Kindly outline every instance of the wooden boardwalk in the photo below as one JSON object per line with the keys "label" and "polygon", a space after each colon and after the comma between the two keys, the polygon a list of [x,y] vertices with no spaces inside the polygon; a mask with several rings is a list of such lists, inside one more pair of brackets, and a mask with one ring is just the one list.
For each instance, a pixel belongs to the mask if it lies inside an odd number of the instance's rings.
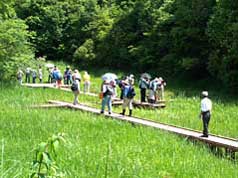
{"label": "wooden boardwalk", "polygon": [[[54,84],[42,83],[33,84],[29,83],[25,83],[27,84],[21,84],[24,86],[35,88],[50,88],[64,90],[62,91],[72,92],[69,85],[62,85],[61,88],[56,87]],[[145,108],[163,108],[167,105],[165,105],[165,101],[159,101],[159,103],[152,104],[150,103],[144,102],[142,103],[138,101],[134,100],[133,101],[133,105],[134,107]],[[122,105],[123,101],[118,98],[114,98],[112,104],[115,105]],[[83,94],[96,97],[99,97],[99,95],[95,93],[88,93],[80,92],[80,94]]]}
{"label": "wooden boardwalk", "polygon": [[[135,117],[123,116],[117,113],[113,113],[109,115],[109,114],[105,113],[104,115],[113,119],[115,119],[125,121],[132,123],[146,126],[160,129],[169,132],[177,134],[188,138],[193,140],[197,140],[215,147],[225,148],[226,152],[231,153],[233,159],[234,157],[235,159],[235,154],[238,150],[238,140],[231,138],[226,137],[212,134],[210,134],[208,138],[200,137],[202,133],[199,131],[194,130],[186,128],[158,122],[141,118]],[[95,108],[84,105],[83,104],[75,105],[72,104],[67,102],[50,100],[49,103],[62,105],[60,106],[64,107],[71,108],[89,112],[97,114],[100,114],[100,110]]]}
{"label": "wooden boardwalk", "polygon": [[[163,108],[165,107],[165,103],[163,102],[153,104],[145,102],[142,102],[142,103],[138,101],[134,100],[133,101],[133,105],[134,107],[143,108]],[[123,104],[123,100],[113,100],[112,103],[112,105],[117,105],[115,106],[121,105]]]}
{"label": "wooden boardwalk", "polygon": [[[69,92],[72,92],[70,88],[70,86],[66,85],[62,85],[61,88],[59,88],[56,86],[54,85],[56,84],[43,83],[39,83],[35,84],[31,83],[24,83],[26,84],[22,84],[22,86],[25,86],[33,88],[47,88],[58,89]],[[80,94],[83,94],[91,96],[98,96],[98,94],[92,93],[88,93],[80,92]]]}

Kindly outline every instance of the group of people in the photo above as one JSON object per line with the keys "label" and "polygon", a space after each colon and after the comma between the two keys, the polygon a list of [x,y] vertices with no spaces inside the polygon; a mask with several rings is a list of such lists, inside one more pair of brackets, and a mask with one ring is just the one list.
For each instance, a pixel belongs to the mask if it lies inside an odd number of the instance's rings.
{"label": "group of people", "polygon": [[[38,70],[32,69],[29,67],[26,68],[25,73],[25,83],[30,83],[31,81],[31,77],[32,79],[32,83],[36,83],[37,76],[39,78],[39,82],[42,83],[43,75],[42,68],[43,67],[39,66]],[[24,73],[20,68],[17,72],[17,81],[18,79],[20,86],[23,83],[23,79]]]}
{"label": "group of people", "polygon": [[[60,89],[60,87],[62,84],[62,80],[63,80],[65,85],[70,85],[76,82],[77,80],[77,90],[80,91],[80,85],[81,79],[82,81],[81,75],[77,69],[76,68],[73,72],[70,67],[71,66],[67,66],[65,70],[63,75],[57,66],[53,66],[55,67],[52,69],[48,69],[49,73],[48,78],[48,83],[55,83]],[[90,88],[90,76],[87,71],[85,71],[83,77],[84,92],[89,92]]]}
{"label": "group of people", "polygon": [[157,100],[164,100],[164,87],[166,86],[166,82],[164,81],[162,77],[156,77],[152,80],[151,80],[147,77],[141,77],[139,83],[140,92],[141,96],[141,102],[146,102],[146,91],[149,90],[147,99],[149,103],[153,103],[153,104],[157,102]]}
{"label": "group of people", "polygon": [[[78,81],[79,85],[78,84],[78,89],[80,92],[80,88],[81,76],[78,70],[76,68],[72,73],[70,66],[67,66],[63,74],[63,76],[60,70],[57,66],[53,66],[51,67],[47,67],[48,73],[48,83],[53,83],[59,88],[60,88],[62,84],[62,80],[63,80],[65,85],[70,85],[73,83],[74,79]],[[39,83],[43,83],[43,71],[41,66],[39,66],[38,70],[33,69],[29,67],[26,68],[24,73],[20,68],[17,72],[17,79],[20,85],[22,86],[24,74],[25,76],[25,83],[33,83],[37,83],[37,78],[39,79]],[[85,92],[89,92],[90,90],[90,76],[87,71],[85,71],[82,78],[83,82],[84,89],[82,90]]]}
{"label": "group of people", "polygon": [[[101,113],[104,113],[106,105],[108,108],[108,113],[111,114],[112,112],[112,101],[113,97],[116,97],[116,86],[118,85],[121,92],[120,97],[123,101],[121,114],[125,115],[126,110],[127,106],[129,110],[129,116],[132,116],[133,104],[133,99],[136,94],[134,87],[134,74],[129,75],[120,80],[116,79],[114,80],[104,79],[101,87],[101,91],[100,95],[102,100],[101,107]],[[48,69],[49,73],[48,82],[51,83],[55,83],[60,89],[62,78],[64,79],[64,84],[71,85],[71,88],[74,94],[74,100],[73,104],[78,104],[78,97],[80,92],[80,88],[81,76],[78,70],[76,69],[72,72],[70,66],[66,66],[63,77],[59,69],[55,65],[52,69]],[[139,85],[141,97],[141,102],[146,102],[146,91],[149,90],[147,99],[149,103],[155,103],[158,99],[163,100],[164,98],[164,87],[166,86],[166,82],[160,77],[157,77],[151,80],[147,77],[141,76],[139,81]],[[208,92],[203,90],[202,94],[201,107],[201,112],[199,115],[203,122],[203,133],[202,137],[208,137],[208,127],[210,120],[212,107],[212,103],[208,96]],[[28,67],[27,67],[25,71],[25,82],[30,83],[32,76],[32,83],[36,83],[36,78],[38,77],[41,84],[43,77],[42,67],[40,65],[37,71]],[[85,71],[83,76],[84,86],[84,92],[89,92],[90,88],[90,75]],[[17,78],[20,84],[22,84],[23,80],[24,73],[20,68],[17,73]]]}
{"label": "group of people", "polygon": [[101,109],[101,113],[104,113],[105,108],[106,104],[108,108],[108,113],[111,114],[112,110],[112,98],[116,96],[116,88],[117,84],[120,88],[121,90],[120,98],[123,100],[122,109],[122,115],[125,115],[126,109],[127,106],[129,109],[129,116],[133,115],[132,114],[133,104],[132,106],[133,99],[136,94],[135,95],[134,84],[134,75],[132,74],[130,75],[125,77],[121,80],[116,79],[114,80],[104,80],[101,86],[101,94],[102,102]]}

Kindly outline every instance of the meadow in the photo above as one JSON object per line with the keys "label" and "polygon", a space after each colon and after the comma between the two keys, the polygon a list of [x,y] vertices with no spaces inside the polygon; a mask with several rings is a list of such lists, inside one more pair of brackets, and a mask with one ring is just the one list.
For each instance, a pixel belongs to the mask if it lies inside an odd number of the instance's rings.
{"label": "meadow", "polygon": [[[210,178],[229,177],[233,178],[238,176],[237,164],[225,158],[219,158],[210,152],[210,150],[203,144],[195,144],[175,135],[158,130],[139,126],[133,127],[131,124],[103,118],[103,114],[99,116],[75,110],[59,109],[34,109],[30,106],[41,103],[46,103],[48,99],[53,99],[73,102],[73,97],[72,93],[53,89],[38,89],[26,88],[13,84],[6,84],[0,83],[0,142],[1,156],[0,175],[5,178],[18,177],[28,177],[33,157],[33,149],[36,145],[45,140],[53,134],[61,132],[66,133],[66,138],[67,142],[60,148],[57,160],[58,165],[65,176],[70,178],[79,177],[124,177],[133,178],[140,177],[144,178],[159,177],[169,178],[176,177],[181,178],[202,177]],[[153,110],[135,109],[133,113],[134,115],[172,124],[183,126],[199,130],[202,130],[202,123],[198,118],[200,101],[199,94],[193,93],[188,95],[188,91],[179,91],[168,86],[166,90],[166,108]],[[210,126],[210,132],[218,134],[237,138],[237,125],[238,107],[235,102],[225,103],[220,99],[213,99],[214,109]],[[89,105],[100,108],[100,102],[99,98],[84,95],[80,95],[80,101]],[[92,75],[92,92],[98,92],[101,80],[97,74]],[[121,107],[116,107],[112,109],[116,112],[121,112]],[[139,93],[137,89],[137,100],[139,97]]]}

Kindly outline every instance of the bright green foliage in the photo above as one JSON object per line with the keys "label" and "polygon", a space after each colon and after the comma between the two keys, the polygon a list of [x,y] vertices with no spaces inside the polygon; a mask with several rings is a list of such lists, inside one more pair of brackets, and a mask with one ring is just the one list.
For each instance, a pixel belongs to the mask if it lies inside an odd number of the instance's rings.
{"label": "bright green foliage", "polygon": [[19,67],[23,66],[29,59],[33,58],[33,55],[32,50],[29,43],[28,44],[28,39],[31,35],[28,33],[26,24],[22,20],[15,18],[11,17],[14,13],[14,9],[10,8],[11,3],[6,3],[3,1],[4,2],[0,2],[0,6],[4,9],[0,13],[0,78],[3,79],[10,78],[10,76],[15,75]]}
{"label": "bright green foliage", "polygon": [[63,177],[63,175],[64,174],[60,173],[59,169],[56,164],[56,160],[55,159],[57,155],[56,153],[58,149],[60,141],[61,142],[65,142],[64,133],[60,133],[58,134],[53,136],[49,138],[47,142],[41,142],[37,147],[35,150],[35,157],[33,162],[32,169],[33,169],[30,177],[33,178],[37,178],[50,177],[48,176],[55,177]]}
{"label": "bright green foliage", "polygon": [[[36,57],[45,56],[51,60],[61,59],[70,62],[74,61],[84,66],[95,66],[116,68],[120,68],[126,70],[136,70],[136,72],[146,72],[157,73],[157,75],[172,76],[184,74],[190,76],[191,80],[198,79],[204,79],[212,76],[216,79],[220,80],[230,88],[234,90],[238,87],[237,56],[238,56],[237,33],[237,1],[213,0],[136,0],[64,0],[60,1],[54,0],[16,0],[15,8],[18,16],[26,21],[29,27],[29,31],[34,32],[35,36],[31,41],[36,47]],[[5,10],[4,17],[9,16],[9,11]]]}
{"label": "bright green foliage", "polygon": [[74,56],[74,61],[82,64],[83,65],[84,63],[89,64],[91,60],[93,60],[95,58],[95,54],[93,53],[94,49],[94,44],[93,40],[89,39],[85,41],[86,42],[82,44],[84,45],[82,45],[75,51]]}
{"label": "bright green foliage", "polygon": [[12,7],[14,0],[1,0],[0,3],[0,21],[8,19],[16,16],[16,14],[13,7]]}

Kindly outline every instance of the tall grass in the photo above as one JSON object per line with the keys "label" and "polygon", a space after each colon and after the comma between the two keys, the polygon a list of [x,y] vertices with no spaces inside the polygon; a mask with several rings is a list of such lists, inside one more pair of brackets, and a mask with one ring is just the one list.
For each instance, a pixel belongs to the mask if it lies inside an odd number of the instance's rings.
{"label": "tall grass", "polygon": [[[98,116],[92,114],[74,110],[58,109],[32,109],[30,106],[35,104],[47,102],[48,99],[53,99],[70,101],[74,100],[72,94],[58,90],[50,89],[38,89],[24,88],[16,86],[7,86],[1,83],[0,88],[0,116],[1,164],[0,169],[1,177],[7,178],[18,177],[28,177],[30,166],[33,159],[33,147],[55,133],[62,132],[66,133],[68,142],[60,151],[57,160],[59,166],[66,175],[71,178],[78,177],[146,177],[182,177],[186,178],[195,177],[237,177],[238,173],[237,165],[227,160],[218,158],[211,154],[208,148],[202,145],[196,145],[172,134],[154,129],[146,128],[138,126],[133,127],[128,123],[112,120],[105,119],[102,115]],[[190,98],[183,96],[173,96],[171,92],[169,97],[168,92],[167,97],[173,98],[173,101],[167,103],[166,109],[152,110],[144,110],[136,109],[133,114],[153,119],[160,121],[182,125],[193,128],[199,128],[201,124],[197,117],[199,110],[199,98]],[[221,103],[215,103],[215,111],[220,108],[225,113],[221,116],[214,111],[210,130],[223,135],[235,136],[237,125],[228,123],[235,121],[237,107],[235,105],[225,106]],[[80,95],[80,101],[99,108],[101,103],[98,98],[82,95]],[[226,119],[230,121],[225,122],[222,118],[232,111]],[[122,109],[118,107],[113,110],[118,112]],[[220,122],[214,122],[216,118],[220,118]],[[230,126],[229,130],[226,126]],[[220,127],[219,131],[216,127]]]}

